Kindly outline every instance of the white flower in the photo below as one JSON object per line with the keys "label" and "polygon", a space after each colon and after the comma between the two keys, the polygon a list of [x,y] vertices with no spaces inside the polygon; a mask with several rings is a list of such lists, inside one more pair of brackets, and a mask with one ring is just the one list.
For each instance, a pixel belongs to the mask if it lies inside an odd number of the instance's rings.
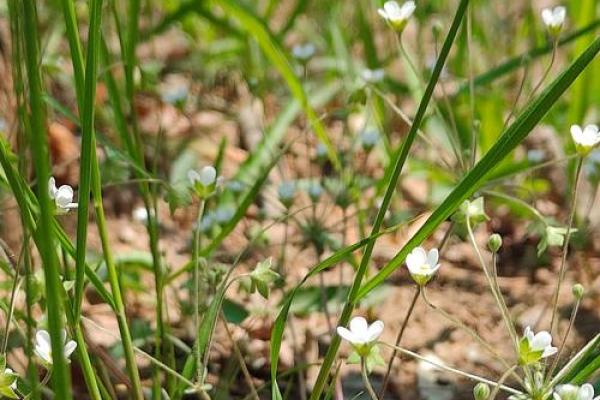
{"label": "white flower", "polygon": [[590,384],[585,384],[579,387],[571,384],[564,384],[556,387],[553,396],[554,400],[600,400],[600,396],[594,397],[594,387]]}
{"label": "white flower", "polygon": [[[36,340],[34,352],[46,365],[51,365],[53,361],[52,356],[51,340],[48,332],[44,330],[40,330],[36,332]],[[64,357],[68,360],[70,356],[73,352],[77,346],[76,342],[72,340],[67,341],[67,335],[66,330],[63,329],[61,332],[61,336],[64,349],[63,351]]]}
{"label": "white flower", "polygon": [[148,213],[146,208],[142,206],[138,207],[136,207],[132,212],[132,216],[134,220],[140,223],[146,223],[148,219]]}
{"label": "white flower", "polygon": [[188,178],[193,185],[199,183],[204,186],[209,186],[215,183],[217,179],[217,173],[215,168],[211,166],[204,166],[200,171],[192,170],[188,171]]}
{"label": "white flower", "polygon": [[587,155],[600,141],[600,134],[598,126],[592,124],[585,126],[582,130],[582,127],[578,125],[572,125],[570,130],[572,138],[575,143],[578,152],[582,155]]}
{"label": "white flower", "polygon": [[367,69],[363,69],[361,72],[361,76],[364,81],[368,83],[376,83],[380,82],[384,79],[385,75],[384,70],[382,69],[373,69],[375,70]]}
{"label": "white flower", "polygon": [[384,324],[382,321],[378,320],[369,325],[364,317],[354,317],[350,322],[349,329],[339,326],[337,328],[338,335],[352,344],[355,349],[360,353],[362,349],[368,348],[381,334],[384,328]]}
{"label": "white flower", "polygon": [[542,20],[552,35],[557,35],[561,30],[565,20],[566,16],[566,8],[563,6],[558,6],[553,8],[544,8],[541,13]]}
{"label": "white flower", "polygon": [[421,286],[425,285],[435,274],[442,264],[438,264],[439,258],[439,254],[438,249],[434,248],[426,252],[424,248],[420,247],[416,247],[406,258],[406,264],[411,276],[416,283]]}
{"label": "white flower", "polygon": [[413,14],[416,8],[415,1],[406,1],[401,7],[396,1],[390,0],[392,1],[386,1],[383,8],[378,9],[379,15],[391,25],[396,30],[400,32],[404,29],[408,21]]}
{"label": "white flower", "polygon": [[59,213],[66,213],[70,210],[78,207],[78,204],[73,202],[74,192],[71,186],[67,185],[63,185],[57,188],[55,178],[51,177],[48,183],[48,189],[50,198],[54,201],[57,207]]}
{"label": "white flower", "polygon": [[293,46],[292,51],[292,55],[297,59],[303,62],[310,60],[316,52],[316,48],[314,44],[310,43],[304,44],[297,44]]}
{"label": "white flower", "polygon": [[524,333],[519,345],[520,361],[523,364],[528,364],[536,362],[543,358],[551,356],[557,352],[557,348],[552,346],[552,337],[550,333],[546,331],[540,331],[536,335],[528,325],[524,331]]}

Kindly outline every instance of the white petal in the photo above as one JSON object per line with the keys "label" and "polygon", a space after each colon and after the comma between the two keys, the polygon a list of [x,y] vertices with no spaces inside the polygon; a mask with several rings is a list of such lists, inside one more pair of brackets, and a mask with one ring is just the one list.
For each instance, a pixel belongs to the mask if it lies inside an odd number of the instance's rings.
{"label": "white petal", "polygon": [[351,331],[344,327],[337,327],[337,332],[339,336],[353,344],[358,342],[356,336]]}
{"label": "white petal", "polygon": [[401,9],[401,17],[406,20],[410,18],[416,9],[416,6],[414,1],[408,1],[403,4],[403,5]]}
{"label": "white petal", "polygon": [[368,327],[368,341],[370,342],[376,340],[382,333],[384,328],[384,324],[381,320],[377,320]]}
{"label": "white petal", "polygon": [[558,6],[554,8],[553,13],[555,20],[556,23],[561,24],[563,23],[566,17],[566,7],[562,6]]}
{"label": "white petal", "polygon": [[67,360],[76,348],[77,347],[77,343],[75,341],[71,340],[68,342],[67,342],[64,348],[64,355]]}
{"label": "white petal", "polygon": [[51,342],[50,337],[48,332],[44,330],[40,330],[36,332],[36,348],[39,348],[44,351],[50,351],[51,347]]}
{"label": "white petal", "polygon": [[396,1],[390,0],[391,1],[386,1],[384,4],[384,9],[389,17],[391,18],[395,18],[399,13],[401,9],[399,5]]}
{"label": "white petal", "polygon": [[417,247],[406,257],[406,263],[408,268],[411,273],[415,273],[419,271],[422,265],[426,263],[427,257],[425,250],[421,247]]}
{"label": "white petal", "polygon": [[430,250],[427,255],[427,262],[433,269],[438,263],[439,257],[439,253],[437,248],[434,248]]}
{"label": "white petal", "polygon": [[558,350],[556,347],[548,346],[544,349],[544,350],[542,354],[542,358],[550,357],[558,352]]}
{"label": "white petal", "polygon": [[48,190],[50,198],[53,199],[56,197],[56,193],[57,191],[55,179],[54,177],[50,177],[49,179],[48,186]]}
{"label": "white petal", "polygon": [[592,385],[590,384],[583,384],[579,389],[577,396],[577,400],[593,400],[594,393],[594,389]]}
{"label": "white petal", "polygon": [[202,185],[207,186],[211,185],[215,182],[217,173],[215,168],[211,166],[206,166],[201,169],[199,176],[199,180]]}
{"label": "white petal", "polygon": [[541,331],[536,334],[530,342],[531,349],[535,351],[537,351],[542,350],[551,345],[552,339],[552,338],[549,332],[545,331]]}
{"label": "white petal", "polygon": [[380,8],[377,11],[380,16],[384,19],[387,20],[389,19],[388,15],[384,9]]}
{"label": "white petal", "polygon": [[74,192],[72,188],[71,187],[67,185],[62,185],[64,186],[59,187],[56,194],[55,201],[58,207],[64,208],[67,207],[68,204],[73,202],[72,201],[74,196]]}
{"label": "white petal", "polygon": [[542,19],[545,25],[551,25],[553,21],[553,14],[551,10],[547,8],[544,8],[541,13]]}
{"label": "white petal", "polygon": [[580,144],[582,139],[583,133],[582,128],[578,125],[572,125],[570,129],[570,132],[573,139],[575,143]]}
{"label": "white petal", "polygon": [[191,184],[195,184],[196,181],[199,181],[200,177],[200,176],[197,171],[193,170],[189,170],[187,173],[188,180],[189,180]]}
{"label": "white petal", "polygon": [[368,324],[365,318],[361,317],[354,317],[350,322],[350,323],[349,327],[351,332],[358,337],[362,337],[366,335],[368,328]]}

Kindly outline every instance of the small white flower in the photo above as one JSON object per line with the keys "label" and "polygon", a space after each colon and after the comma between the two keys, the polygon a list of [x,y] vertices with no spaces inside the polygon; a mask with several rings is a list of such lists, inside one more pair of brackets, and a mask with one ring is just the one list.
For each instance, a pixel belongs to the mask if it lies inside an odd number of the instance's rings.
{"label": "small white flower", "polygon": [[384,328],[384,324],[382,321],[378,320],[369,325],[364,317],[354,317],[350,322],[349,329],[339,326],[337,328],[338,335],[352,344],[360,354],[360,349],[370,345],[377,340],[377,339],[382,333]]}
{"label": "small white flower", "polygon": [[215,168],[211,166],[204,166],[200,171],[192,170],[188,171],[188,178],[192,184],[196,184],[197,182],[201,184],[206,187],[211,185],[215,183],[217,179],[217,173]]}
{"label": "small white flower", "polygon": [[384,79],[385,75],[385,73],[383,69],[363,69],[361,72],[361,76],[364,81],[372,84],[380,82]]}
{"label": "small white flower", "polygon": [[553,396],[554,400],[600,400],[600,396],[594,397],[594,387],[590,384],[585,384],[579,387],[575,385],[569,384],[564,384],[556,387]]}
{"label": "small white flower", "polygon": [[310,43],[304,44],[297,44],[293,46],[292,51],[292,55],[297,59],[302,62],[306,62],[312,58],[316,52],[316,48],[314,44]]}
{"label": "small white flower", "polygon": [[146,208],[142,206],[138,207],[136,207],[132,212],[132,216],[134,220],[140,223],[145,224],[148,220],[148,213]]}
{"label": "small white flower", "polygon": [[519,345],[520,361],[523,364],[530,364],[553,355],[558,351],[557,348],[552,346],[552,337],[550,333],[546,331],[540,331],[536,335],[528,325],[524,331],[524,333]]}
{"label": "small white flower", "polygon": [[572,138],[575,143],[578,152],[582,155],[587,155],[600,141],[600,134],[598,126],[592,124],[585,126],[582,130],[582,127],[578,125],[572,125],[570,130]]}
{"label": "small white flower", "polygon": [[[36,339],[34,352],[45,364],[50,365],[53,363],[52,353],[51,342],[50,336],[48,332],[44,330],[40,330],[36,332]],[[76,342],[72,340],[67,341],[67,335],[66,330],[63,329],[61,332],[61,336],[64,349],[63,352],[65,359],[69,360],[70,355],[71,355],[77,346]]]}
{"label": "small white flower", "polygon": [[404,29],[408,21],[413,14],[416,8],[415,1],[407,1],[400,6],[396,1],[385,1],[383,8],[378,9],[379,15],[395,29],[400,32]]}
{"label": "small white flower", "polygon": [[558,35],[563,26],[566,16],[566,8],[563,6],[558,6],[553,8],[544,8],[541,13],[541,15],[543,22],[546,26],[551,34],[554,36]]}
{"label": "small white flower", "polygon": [[421,247],[417,247],[406,257],[406,264],[411,276],[416,283],[421,286],[425,285],[435,274],[441,265],[439,262],[439,254],[438,249],[434,248],[428,251]]}
{"label": "small white flower", "polygon": [[78,207],[78,204],[73,202],[74,192],[71,186],[67,185],[63,185],[57,188],[55,178],[51,177],[48,183],[48,189],[50,198],[54,201],[57,207],[59,213],[66,213],[70,210]]}

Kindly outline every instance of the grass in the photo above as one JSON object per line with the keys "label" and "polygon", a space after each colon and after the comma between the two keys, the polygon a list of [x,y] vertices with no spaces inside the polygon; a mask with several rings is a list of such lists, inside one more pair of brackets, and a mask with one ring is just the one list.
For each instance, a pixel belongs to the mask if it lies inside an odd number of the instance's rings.
{"label": "grass", "polygon": [[[414,15],[399,30],[378,15],[382,0],[353,5],[331,1],[153,0],[36,2],[8,0],[5,13],[10,22],[11,106],[0,145],[0,185],[6,198],[14,198],[21,227],[17,240],[1,246],[8,257],[0,263],[7,282],[7,297],[0,302],[7,319],[0,365],[15,369],[15,377],[0,367],[0,394],[16,398],[170,398],[228,398],[317,399],[339,397],[349,363],[355,360],[371,400],[380,400],[370,378],[373,372],[392,371],[393,356],[382,363],[379,348],[427,362],[422,355],[399,342],[421,299],[449,323],[498,356],[505,370],[490,380],[468,370],[471,365],[442,367],[464,379],[496,386],[492,398],[501,390],[543,400],[561,384],[597,383],[599,342],[596,334],[570,358],[562,350],[576,332],[577,313],[588,297],[577,298],[571,320],[562,320],[558,309],[560,286],[587,275],[578,267],[595,249],[578,231],[595,232],[592,213],[582,214],[582,197],[592,211],[595,199],[578,192],[582,186],[598,188],[597,153],[583,152],[568,136],[569,125],[594,122],[598,111],[598,6],[594,0],[566,1],[568,18],[557,37],[542,24],[538,2],[523,2],[500,10],[497,5],[465,0],[419,1]],[[349,346],[356,352],[345,358],[335,326],[348,326],[355,315],[387,319],[377,294],[404,286],[393,278],[418,246],[430,246],[439,235],[443,265],[447,248],[469,239],[512,340],[490,344],[479,331],[427,299],[443,282],[417,288],[412,304],[399,304],[405,318],[395,346],[374,340]],[[477,234],[489,234],[501,217],[528,233],[540,252],[532,262],[538,269],[560,258],[561,269],[551,283],[555,296],[534,300],[553,312],[549,330],[562,349],[549,368],[518,335],[513,305],[505,303],[497,279],[497,253],[488,267]],[[76,354],[44,362],[36,332],[48,330],[53,355],[63,355],[62,328],[77,344]],[[76,188],[77,211],[66,212],[48,186],[52,175]],[[52,122],[58,122],[75,137],[75,155],[61,165],[63,142],[54,137]],[[298,329],[316,334],[323,351],[312,364],[305,346],[297,344]],[[187,172],[211,164],[225,180],[189,182]],[[100,326],[91,311],[100,304],[117,323],[118,333]],[[549,130],[556,154],[531,155],[547,149],[531,138]],[[373,257],[379,243],[392,237],[398,246],[393,256]],[[539,171],[559,171],[573,177],[563,190]],[[294,55],[293,46],[312,42],[316,52],[303,60]],[[485,216],[472,214],[466,202],[483,196]],[[94,325],[117,341],[106,348],[96,342]],[[260,335],[248,328],[249,321],[266,320],[273,319]],[[514,356],[503,360],[496,349],[514,346]],[[268,357],[262,356],[251,345],[266,342]],[[530,244],[508,239],[522,253]],[[138,223],[127,216],[140,204]],[[308,327],[303,314],[323,323]],[[63,172],[75,162],[76,178]],[[281,357],[291,347],[291,365]],[[543,202],[558,210],[552,216]]]}

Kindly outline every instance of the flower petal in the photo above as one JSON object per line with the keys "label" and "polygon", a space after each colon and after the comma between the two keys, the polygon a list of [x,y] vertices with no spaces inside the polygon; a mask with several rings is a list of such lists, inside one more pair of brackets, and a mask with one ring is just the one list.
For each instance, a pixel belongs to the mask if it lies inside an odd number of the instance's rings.
{"label": "flower petal", "polygon": [[353,334],[359,337],[365,336],[367,332],[368,328],[368,324],[365,318],[358,316],[360,317],[354,317],[350,322],[349,327]]}
{"label": "flower petal", "polygon": [[533,340],[530,340],[530,344],[531,348],[533,351],[537,351],[542,350],[549,346],[551,346],[552,338],[552,337],[549,332],[545,331],[539,331],[533,338]]}
{"label": "flower petal", "polygon": [[382,333],[384,328],[384,324],[382,320],[377,320],[368,327],[367,333],[368,341],[370,342],[376,340]]}
{"label": "flower petal", "polygon": [[433,269],[437,264],[438,266],[439,256],[439,252],[437,248],[430,249],[427,255],[427,262]]}
{"label": "flower petal", "polygon": [[337,327],[337,332],[340,337],[344,339],[353,344],[357,342],[356,337],[351,331],[344,327],[339,326],[341,327]]}
{"label": "flower petal", "polygon": [[68,342],[67,342],[64,348],[64,355],[67,360],[76,348],[77,347],[77,343],[75,341],[71,340]]}

